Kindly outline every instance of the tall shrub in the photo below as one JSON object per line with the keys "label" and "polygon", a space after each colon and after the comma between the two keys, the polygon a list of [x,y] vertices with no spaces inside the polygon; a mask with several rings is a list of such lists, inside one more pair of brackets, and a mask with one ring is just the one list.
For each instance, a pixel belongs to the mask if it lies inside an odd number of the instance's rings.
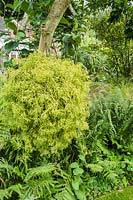
{"label": "tall shrub", "polygon": [[88,76],[86,72],[80,65],[76,65],[67,60],[63,61],[52,57],[45,57],[40,53],[35,52],[26,59],[21,59],[19,62],[19,69],[9,72],[9,77],[4,86],[2,92],[2,97],[4,102],[3,117],[4,122],[9,125],[11,132],[13,138],[19,138],[23,141],[29,151],[38,150],[42,154],[48,153],[49,151],[56,152],[60,149],[65,149],[72,140],[74,138],[78,137],[82,130],[87,129],[86,117],[88,114],[87,106],[88,108]]}

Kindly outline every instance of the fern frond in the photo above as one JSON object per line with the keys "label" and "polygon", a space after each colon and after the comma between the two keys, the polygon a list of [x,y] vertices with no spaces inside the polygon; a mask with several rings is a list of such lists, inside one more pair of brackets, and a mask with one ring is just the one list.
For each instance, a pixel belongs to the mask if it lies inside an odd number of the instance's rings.
{"label": "fern frond", "polygon": [[105,175],[107,179],[108,180],[112,182],[118,181],[117,180],[118,175],[113,171],[108,172],[110,173],[105,174]]}
{"label": "fern frond", "polygon": [[13,192],[14,192],[20,195],[21,193],[22,185],[20,184],[15,184],[17,185],[13,185],[5,189],[0,190],[0,200],[4,200],[5,198],[8,199],[11,197]]}
{"label": "fern frond", "polygon": [[103,167],[97,164],[88,164],[87,167],[90,168],[91,172],[94,173],[102,172],[103,171]]}
{"label": "fern frond", "polygon": [[0,200],[4,200],[5,198],[9,198],[11,195],[9,191],[7,190],[9,189],[1,189],[0,192]]}
{"label": "fern frond", "polygon": [[25,198],[24,199],[28,197],[33,196],[37,198],[44,197],[44,196],[46,197],[51,196],[52,190],[55,186],[57,183],[57,181],[54,181],[53,178],[48,176],[48,177],[39,178],[35,180],[31,180],[27,182],[24,188],[25,194],[24,193]]}
{"label": "fern frond", "polygon": [[13,169],[13,165],[12,167],[4,158],[1,158],[0,163],[0,171],[1,171],[5,170],[8,176],[9,177],[12,173]]}
{"label": "fern frond", "polygon": [[24,181],[26,182],[33,178],[37,176],[42,176],[47,174],[55,170],[56,169],[54,165],[52,164],[46,164],[48,165],[41,166],[34,168],[30,168],[29,171],[26,176]]}
{"label": "fern frond", "polygon": [[4,145],[4,142],[10,137],[9,128],[7,127],[0,121],[0,149],[2,149]]}
{"label": "fern frond", "polygon": [[55,195],[55,199],[58,200],[76,200],[77,199],[73,193],[70,186],[68,185],[65,186],[67,187],[62,188],[62,190],[58,193]]}

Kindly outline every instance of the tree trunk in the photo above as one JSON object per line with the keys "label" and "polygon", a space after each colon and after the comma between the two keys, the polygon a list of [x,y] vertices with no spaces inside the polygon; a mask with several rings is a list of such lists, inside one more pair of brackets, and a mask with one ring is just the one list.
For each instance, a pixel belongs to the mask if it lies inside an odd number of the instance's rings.
{"label": "tree trunk", "polygon": [[53,37],[53,35],[64,13],[69,5],[71,1],[72,0],[55,0],[51,8],[49,13],[45,24],[42,24],[41,29],[41,33],[39,45],[39,50],[43,52],[46,56],[47,55],[50,53],[50,49]]}

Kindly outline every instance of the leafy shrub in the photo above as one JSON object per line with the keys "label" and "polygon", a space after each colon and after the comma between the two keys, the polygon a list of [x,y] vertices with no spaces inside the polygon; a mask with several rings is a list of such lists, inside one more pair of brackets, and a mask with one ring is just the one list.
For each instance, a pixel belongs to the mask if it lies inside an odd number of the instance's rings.
{"label": "leafy shrub", "polygon": [[32,54],[26,59],[21,59],[19,62],[19,68],[16,70],[9,71],[9,77],[3,88],[2,96],[4,103],[3,115],[4,117],[3,121],[10,127],[12,136],[18,138],[25,143],[27,150],[32,151],[37,150],[44,154],[48,153],[50,149],[52,152],[56,152],[60,149],[63,149],[68,146],[72,139],[77,137],[80,135],[81,131],[87,128],[86,117],[88,113],[87,107],[88,101],[88,84],[86,71],[82,69],[80,65],[76,65],[69,61],[64,61],[51,57],[44,57],[41,53],[37,53]]}

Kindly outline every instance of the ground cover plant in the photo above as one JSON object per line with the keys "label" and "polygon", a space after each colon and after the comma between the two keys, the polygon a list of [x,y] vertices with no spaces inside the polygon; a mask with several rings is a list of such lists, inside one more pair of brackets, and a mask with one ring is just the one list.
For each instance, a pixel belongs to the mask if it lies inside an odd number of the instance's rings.
{"label": "ground cover plant", "polygon": [[115,192],[114,192],[111,194],[106,195],[105,197],[99,198],[97,199],[100,200],[126,200],[124,199],[128,200],[132,200],[133,198],[133,187],[129,186],[131,187],[127,187],[126,189]]}

